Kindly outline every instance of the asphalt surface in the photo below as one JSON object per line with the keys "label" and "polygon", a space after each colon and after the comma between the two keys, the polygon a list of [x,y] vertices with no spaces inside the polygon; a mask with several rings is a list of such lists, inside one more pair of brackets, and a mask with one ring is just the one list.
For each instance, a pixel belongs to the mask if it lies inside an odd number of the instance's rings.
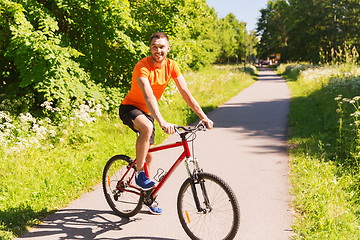
{"label": "asphalt surface", "polygon": [[[287,123],[287,116],[289,109],[289,91],[284,80],[268,69],[264,69],[259,72],[258,81],[227,102],[219,108],[209,113],[209,117],[215,122],[214,130],[199,133],[195,142],[195,155],[200,161],[200,165],[206,172],[210,172],[219,176],[229,183],[238,198],[241,214],[241,223],[236,239],[247,240],[287,240],[292,234],[292,215],[289,204],[290,200],[288,174],[288,155],[286,149]],[[94,191],[85,195],[68,206],[45,219],[43,223],[17,239],[52,240],[56,239],[153,240],[157,239],[168,240],[189,239],[180,225],[176,210],[176,199],[180,186],[187,176],[185,168],[181,164],[159,193],[158,200],[159,206],[165,210],[161,216],[150,215],[145,208],[137,215],[129,219],[121,218],[113,214],[106,202],[100,185],[96,187]],[[159,167],[167,169],[180,153],[181,149],[163,151],[154,155],[153,172]],[[164,142],[168,143],[176,141],[178,137],[174,135]]]}

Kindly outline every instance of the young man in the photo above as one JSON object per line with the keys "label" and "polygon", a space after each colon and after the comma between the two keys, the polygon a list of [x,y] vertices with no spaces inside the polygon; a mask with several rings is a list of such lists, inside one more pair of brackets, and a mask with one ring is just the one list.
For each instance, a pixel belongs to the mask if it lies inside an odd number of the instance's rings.
{"label": "young man", "polygon": [[[180,71],[178,64],[174,61],[166,58],[167,54],[170,50],[169,39],[165,33],[158,32],[151,35],[151,39],[150,49],[151,55],[140,60],[135,67],[133,73],[131,88],[129,92],[122,102],[119,111],[120,117],[125,125],[128,125],[131,129],[139,134],[136,143],[136,150],[137,172],[135,178],[136,184],[144,190],[150,189],[156,184],[148,178],[144,171],[144,163],[146,162],[149,172],[152,160],[152,154],[147,152],[154,143],[155,129],[154,118],[163,130],[168,134],[174,134],[174,128],[173,124],[166,122],[162,116],[159,110],[158,102],[171,78],[173,78],[180,93],[185,101],[206,125],[209,130],[213,127],[213,122],[208,118],[192,95],[187,87],[185,80]],[[161,214],[162,210],[156,207],[151,207],[150,210],[153,214]]]}

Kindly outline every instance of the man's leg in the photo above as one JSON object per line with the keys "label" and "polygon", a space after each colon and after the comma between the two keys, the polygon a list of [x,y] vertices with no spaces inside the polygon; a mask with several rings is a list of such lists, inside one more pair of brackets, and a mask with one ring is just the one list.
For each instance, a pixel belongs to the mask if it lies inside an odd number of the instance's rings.
{"label": "man's leg", "polygon": [[133,126],[138,132],[138,137],[136,143],[136,150],[137,172],[135,178],[136,184],[144,190],[150,189],[156,184],[148,178],[144,170],[144,164],[146,160],[151,166],[152,155],[148,153],[149,148],[152,143],[152,137],[154,129],[153,122],[145,115],[142,114],[137,116],[133,121]]}
{"label": "man's leg", "polygon": [[[146,156],[145,160],[147,168],[147,170],[150,177],[151,175],[151,163],[153,158],[153,154],[148,152],[147,156]],[[150,149],[151,149],[153,145],[150,145]]]}
{"label": "man's leg", "polygon": [[139,135],[136,142],[136,155],[137,167],[138,171],[143,171],[144,169],[144,164],[146,159],[147,159],[147,163],[151,163],[152,157],[152,155],[148,156],[148,151],[150,147],[150,138],[152,134],[153,130],[153,123],[144,115],[139,115],[133,120],[134,126],[135,129],[139,131]]}
{"label": "man's leg", "polygon": [[[151,181],[145,176],[145,179],[139,176],[142,174],[144,177],[145,173],[139,173],[139,172],[144,170],[144,164],[146,160],[148,170],[149,174],[152,160],[152,153],[147,152],[153,143],[153,139],[154,135],[153,136],[154,127],[153,123],[148,117],[143,114],[139,114],[141,115],[136,116],[134,120],[132,120],[133,128],[138,131],[139,135],[136,144],[136,154],[137,168],[138,172],[135,178],[137,184],[144,189],[147,189],[152,187],[156,184]],[[158,208],[155,204],[155,206],[149,206],[149,211],[153,214],[157,214],[157,215],[162,213],[162,209]],[[142,181],[141,185],[138,184]]]}

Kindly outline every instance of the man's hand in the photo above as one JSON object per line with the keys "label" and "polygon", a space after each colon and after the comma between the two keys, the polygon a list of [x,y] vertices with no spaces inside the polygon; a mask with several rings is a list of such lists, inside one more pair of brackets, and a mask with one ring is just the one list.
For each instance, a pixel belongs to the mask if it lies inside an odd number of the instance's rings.
{"label": "man's hand", "polygon": [[208,118],[205,118],[200,120],[205,123],[207,128],[208,129],[212,129],[213,127],[213,123],[214,125],[213,121]]}
{"label": "man's hand", "polygon": [[173,134],[175,133],[175,129],[173,124],[165,122],[161,124],[160,123],[160,127],[164,130],[165,133],[169,134]]}

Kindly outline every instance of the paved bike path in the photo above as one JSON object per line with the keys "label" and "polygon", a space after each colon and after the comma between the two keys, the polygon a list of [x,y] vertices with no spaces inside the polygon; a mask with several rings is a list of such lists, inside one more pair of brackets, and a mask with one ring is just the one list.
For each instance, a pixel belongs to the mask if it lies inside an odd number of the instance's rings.
{"label": "paved bike path", "polygon": [[[287,240],[292,233],[288,173],[288,158],[286,147],[287,116],[289,108],[289,91],[285,81],[270,70],[263,69],[259,73],[259,80],[223,105],[209,114],[216,126],[213,130],[199,133],[195,143],[195,155],[200,161],[200,166],[206,171],[220,176],[232,187],[239,201],[241,216],[240,229],[235,239],[248,240]],[[88,193],[65,208],[48,217],[43,223],[18,239],[26,239],[51,240],[55,239],[150,240],[160,239],[165,240],[178,240],[189,239],[183,230],[178,219],[176,209],[176,199],[180,186],[187,176],[185,169],[181,164],[159,193],[158,201],[165,212],[160,216],[155,216],[148,213],[145,208],[137,215],[129,219],[121,218],[113,214],[105,201],[100,184],[93,192]],[[182,149],[163,151],[154,155],[153,174],[159,166],[167,170]],[[172,136],[165,142],[172,142],[177,140],[177,136]]]}

